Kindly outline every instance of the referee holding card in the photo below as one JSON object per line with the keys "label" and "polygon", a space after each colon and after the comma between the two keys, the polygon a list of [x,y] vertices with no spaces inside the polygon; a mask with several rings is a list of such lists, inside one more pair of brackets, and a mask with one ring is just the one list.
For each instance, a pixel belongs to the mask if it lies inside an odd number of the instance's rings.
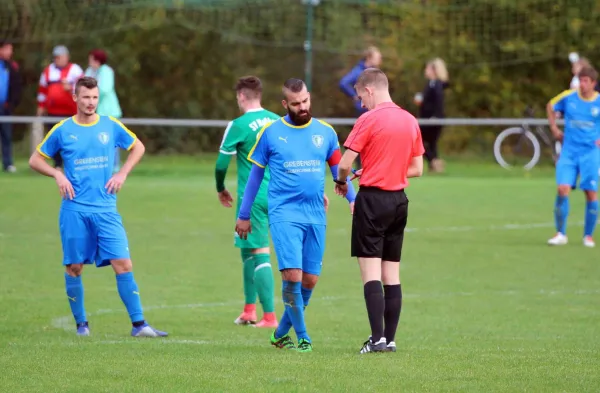
{"label": "referee holding card", "polygon": [[[344,145],[347,149],[339,163],[337,179],[346,179],[350,172],[354,160],[360,153],[363,169],[356,172],[354,178],[359,177],[359,191],[356,198],[353,217],[351,241],[351,256],[357,257],[364,286],[364,293],[371,330],[371,337],[364,344],[359,353],[396,351],[394,339],[401,312],[402,296],[399,271],[404,232],[407,222],[408,200],[404,190],[408,185],[408,178],[422,176],[424,149],[418,122],[412,115],[392,102],[387,76],[380,69],[368,68],[362,72],[356,83],[355,88],[362,103],[369,111],[359,117]],[[348,186],[345,181],[336,180],[335,192],[345,197]]]}

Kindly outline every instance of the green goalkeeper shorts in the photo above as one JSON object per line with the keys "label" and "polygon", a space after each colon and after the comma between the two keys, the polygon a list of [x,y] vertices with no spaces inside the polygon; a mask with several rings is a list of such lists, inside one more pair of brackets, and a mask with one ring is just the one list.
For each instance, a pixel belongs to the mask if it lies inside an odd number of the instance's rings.
{"label": "green goalkeeper shorts", "polygon": [[[240,238],[236,232],[235,235],[235,246],[238,248],[244,248],[253,249],[269,247],[269,236],[268,213],[267,200],[266,195],[262,195],[259,193],[253,205],[251,212],[251,233],[248,234],[246,241]],[[237,219],[241,205],[241,198],[238,198],[237,204],[236,219]]]}

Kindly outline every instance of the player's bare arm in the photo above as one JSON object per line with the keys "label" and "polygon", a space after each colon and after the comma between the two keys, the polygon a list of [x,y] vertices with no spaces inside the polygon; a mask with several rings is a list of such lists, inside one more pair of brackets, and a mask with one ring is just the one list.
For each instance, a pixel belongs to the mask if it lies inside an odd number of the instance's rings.
{"label": "player's bare arm", "polygon": [[63,199],[68,199],[72,200],[75,196],[74,188],[70,182],[63,173],[46,162],[46,159],[37,151],[35,151],[30,158],[29,163],[30,167],[35,171],[45,176],[54,178],[59,189],[60,194]]}
{"label": "player's bare arm", "polygon": [[[342,194],[336,192],[338,195],[346,197],[349,203],[350,213],[353,214],[354,210],[354,202],[356,198],[356,194],[354,189],[348,176],[344,177],[339,177],[339,166],[342,156],[339,147],[337,147],[330,156],[327,160],[328,165],[329,165],[334,182],[341,187],[345,187],[346,191]],[[335,142],[337,146],[337,135]]]}
{"label": "player's bare arm", "polygon": [[552,102],[548,102],[546,109],[547,113],[547,116],[552,134],[555,139],[562,142],[564,134],[563,133],[558,127],[556,123],[557,118],[556,113],[554,110]]}
{"label": "player's bare arm", "polygon": [[421,155],[412,158],[407,171],[407,177],[410,178],[417,177],[421,177],[423,173],[423,156]]}
{"label": "player's bare arm", "polygon": [[[352,164],[358,155],[358,153],[352,150],[347,149],[343,155],[338,165],[338,170],[337,179],[346,179],[351,172]],[[342,196],[346,196],[348,191],[348,182],[336,182],[335,190],[336,194]]]}
{"label": "player's bare arm", "polygon": [[145,147],[142,142],[138,139],[136,139],[131,149],[126,161],[120,170],[114,175],[112,177],[105,186],[108,193],[118,193],[122,187],[128,175],[135,166],[139,163],[145,152]]}

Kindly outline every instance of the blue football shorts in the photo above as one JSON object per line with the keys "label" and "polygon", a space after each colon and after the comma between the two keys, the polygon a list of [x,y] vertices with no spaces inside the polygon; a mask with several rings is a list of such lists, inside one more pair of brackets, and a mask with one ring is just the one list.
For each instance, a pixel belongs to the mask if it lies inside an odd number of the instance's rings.
{"label": "blue football shorts", "polygon": [[577,179],[579,175],[579,188],[585,191],[597,191],[598,187],[600,160],[600,149],[594,148],[582,154],[570,152],[562,150],[556,166],[556,181],[557,185],[570,185],[574,190],[577,186]]}
{"label": "blue football shorts", "polygon": [[59,223],[63,252],[63,265],[78,264],[90,264],[95,263],[97,267],[110,266],[110,261],[116,259],[129,259],[130,255],[127,236],[120,215],[116,212],[105,212],[97,213],[83,212],[61,209],[59,217]]}
{"label": "blue football shorts", "polygon": [[270,230],[274,249],[277,257],[279,270],[290,269],[300,269],[307,274],[320,275],[322,267],[322,262],[325,249],[325,243],[326,225],[301,224],[290,222],[278,222],[270,225]]}

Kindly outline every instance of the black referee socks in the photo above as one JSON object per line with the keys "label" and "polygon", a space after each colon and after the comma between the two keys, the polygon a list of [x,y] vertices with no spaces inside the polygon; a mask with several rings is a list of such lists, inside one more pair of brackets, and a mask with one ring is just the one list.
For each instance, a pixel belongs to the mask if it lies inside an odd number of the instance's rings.
{"label": "black referee socks", "polygon": [[386,338],[388,343],[395,341],[395,335],[400,318],[402,303],[402,295],[401,285],[383,285],[385,302],[384,317],[385,326],[384,331],[384,335]]}
{"label": "black referee socks", "polygon": [[384,332],[384,311],[385,307],[384,302],[384,295],[381,281],[370,281],[364,284],[364,294],[368,316],[371,328],[371,341],[374,343],[378,342],[383,336]]}

